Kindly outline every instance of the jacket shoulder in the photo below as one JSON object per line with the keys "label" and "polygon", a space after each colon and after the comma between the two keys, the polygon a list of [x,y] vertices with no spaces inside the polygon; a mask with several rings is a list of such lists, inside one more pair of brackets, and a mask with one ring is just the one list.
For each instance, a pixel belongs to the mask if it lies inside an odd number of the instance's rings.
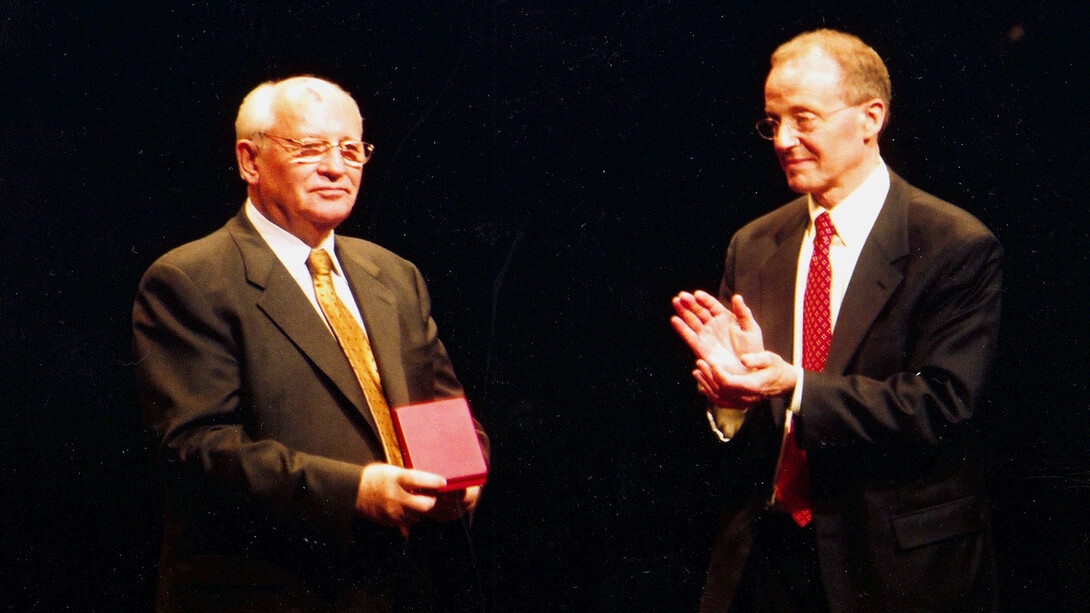
{"label": "jacket shoulder", "polygon": [[747,223],[735,233],[733,241],[742,243],[762,238],[776,238],[782,233],[791,229],[797,224],[806,222],[807,216],[807,200],[805,195],[782,205],[771,211]]}
{"label": "jacket shoulder", "polygon": [[375,243],[364,239],[349,236],[337,235],[337,248],[349,254],[367,257],[379,263],[395,263],[399,265],[413,265],[409,261],[386,248]]}
{"label": "jacket shoulder", "polygon": [[894,175],[891,190],[897,189],[896,193],[905,211],[910,244],[921,246],[925,243],[934,246],[948,244],[983,243],[998,246],[998,240],[990,230],[976,217],[964,209],[911,185]]}
{"label": "jacket shoulder", "polygon": [[229,231],[230,223],[203,237],[176,247],[156,259],[144,276],[169,268],[180,270],[192,279],[223,277],[233,269],[243,270],[243,263],[239,246]]}
{"label": "jacket shoulder", "polygon": [[412,262],[381,246],[368,240],[352,237],[337,235],[337,243],[338,257],[351,259],[372,271],[378,277],[384,272],[389,274],[415,277],[420,275],[418,269]]}

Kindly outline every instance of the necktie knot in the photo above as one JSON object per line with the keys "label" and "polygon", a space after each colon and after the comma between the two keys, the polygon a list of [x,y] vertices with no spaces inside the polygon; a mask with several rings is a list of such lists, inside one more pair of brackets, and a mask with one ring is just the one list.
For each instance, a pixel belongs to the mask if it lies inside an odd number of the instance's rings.
{"label": "necktie knot", "polygon": [[313,249],[307,259],[307,267],[313,277],[327,277],[331,275],[332,265],[332,259],[328,252],[323,249]]}

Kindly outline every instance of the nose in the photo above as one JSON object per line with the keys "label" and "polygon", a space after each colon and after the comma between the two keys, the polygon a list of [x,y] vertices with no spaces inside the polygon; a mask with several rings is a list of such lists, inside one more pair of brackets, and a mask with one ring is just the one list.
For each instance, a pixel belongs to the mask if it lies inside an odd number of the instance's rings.
{"label": "nose", "polygon": [[318,166],[318,171],[327,174],[337,176],[345,174],[349,169],[345,163],[339,147],[334,146],[329,149],[320,159]]}
{"label": "nose", "polygon": [[776,149],[787,149],[797,144],[798,140],[795,130],[790,126],[790,122],[784,121],[777,125],[773,142]]}

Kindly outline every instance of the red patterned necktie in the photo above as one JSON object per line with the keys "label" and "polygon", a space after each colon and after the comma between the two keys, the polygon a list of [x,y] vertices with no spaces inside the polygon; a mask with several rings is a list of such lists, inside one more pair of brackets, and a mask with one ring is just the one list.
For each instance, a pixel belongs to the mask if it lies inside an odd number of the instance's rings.
{"label": "red patterned necktie", "polygon": [[[819,372],[824,368],[831,337],[831,316],[830,305],[831,267],[829,257],[829,247],[835,231],[828,212],[823,212],[815,219],[815,236],[804,295],[803,310],[803,354],[802,365],[804,370]],[[784,440],[779,472],[775,482],[775,497],[801,527],[811,522],[809,498],[809,485],[805,451],[798,446],[792,424]]]}

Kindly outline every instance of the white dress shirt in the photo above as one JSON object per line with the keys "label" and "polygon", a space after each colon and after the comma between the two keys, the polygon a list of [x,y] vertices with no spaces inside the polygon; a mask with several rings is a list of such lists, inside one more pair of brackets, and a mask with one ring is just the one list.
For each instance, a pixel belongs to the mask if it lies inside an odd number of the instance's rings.
{"label": "white dress shirt", "polygon": [[[245,210],[246,215],[255,228],[297,283],[323,321],[327,321],[318,302],[312,278],[306,263],[311,251],[310,247],[300,239],[270,221],[247,199]],[[334,246],[334,232],[330,233],[317,248],[327,250],[332,260],[332,279],[335,292],[366,333],[366,329],[356,302],[338,260]]]}
{"label": "white dress shirt", "polygon": [[[794,303],[793,358],[792,363],[797,372],[797,384],[792,394],[790,410],[797,414],[800,410],[806,372],[802,369],[803,310],[804,295],[815,234],[814,220],[822,213],[828,211],[835,230],[830,246],[829,255],[832,274],[830,293],[831,330],[835,332],[835,328],[842,302],[860,254],[886,199],[890,186],[890,174],[882,159],[858,188],[831,209],[826,209],[815,203],[812,197],[808,199],[810,221],[801,244],[797,268]],[[721,440],[729,440],[741,425],[746,411],[713,406],[708,415],[712,427]]]}

